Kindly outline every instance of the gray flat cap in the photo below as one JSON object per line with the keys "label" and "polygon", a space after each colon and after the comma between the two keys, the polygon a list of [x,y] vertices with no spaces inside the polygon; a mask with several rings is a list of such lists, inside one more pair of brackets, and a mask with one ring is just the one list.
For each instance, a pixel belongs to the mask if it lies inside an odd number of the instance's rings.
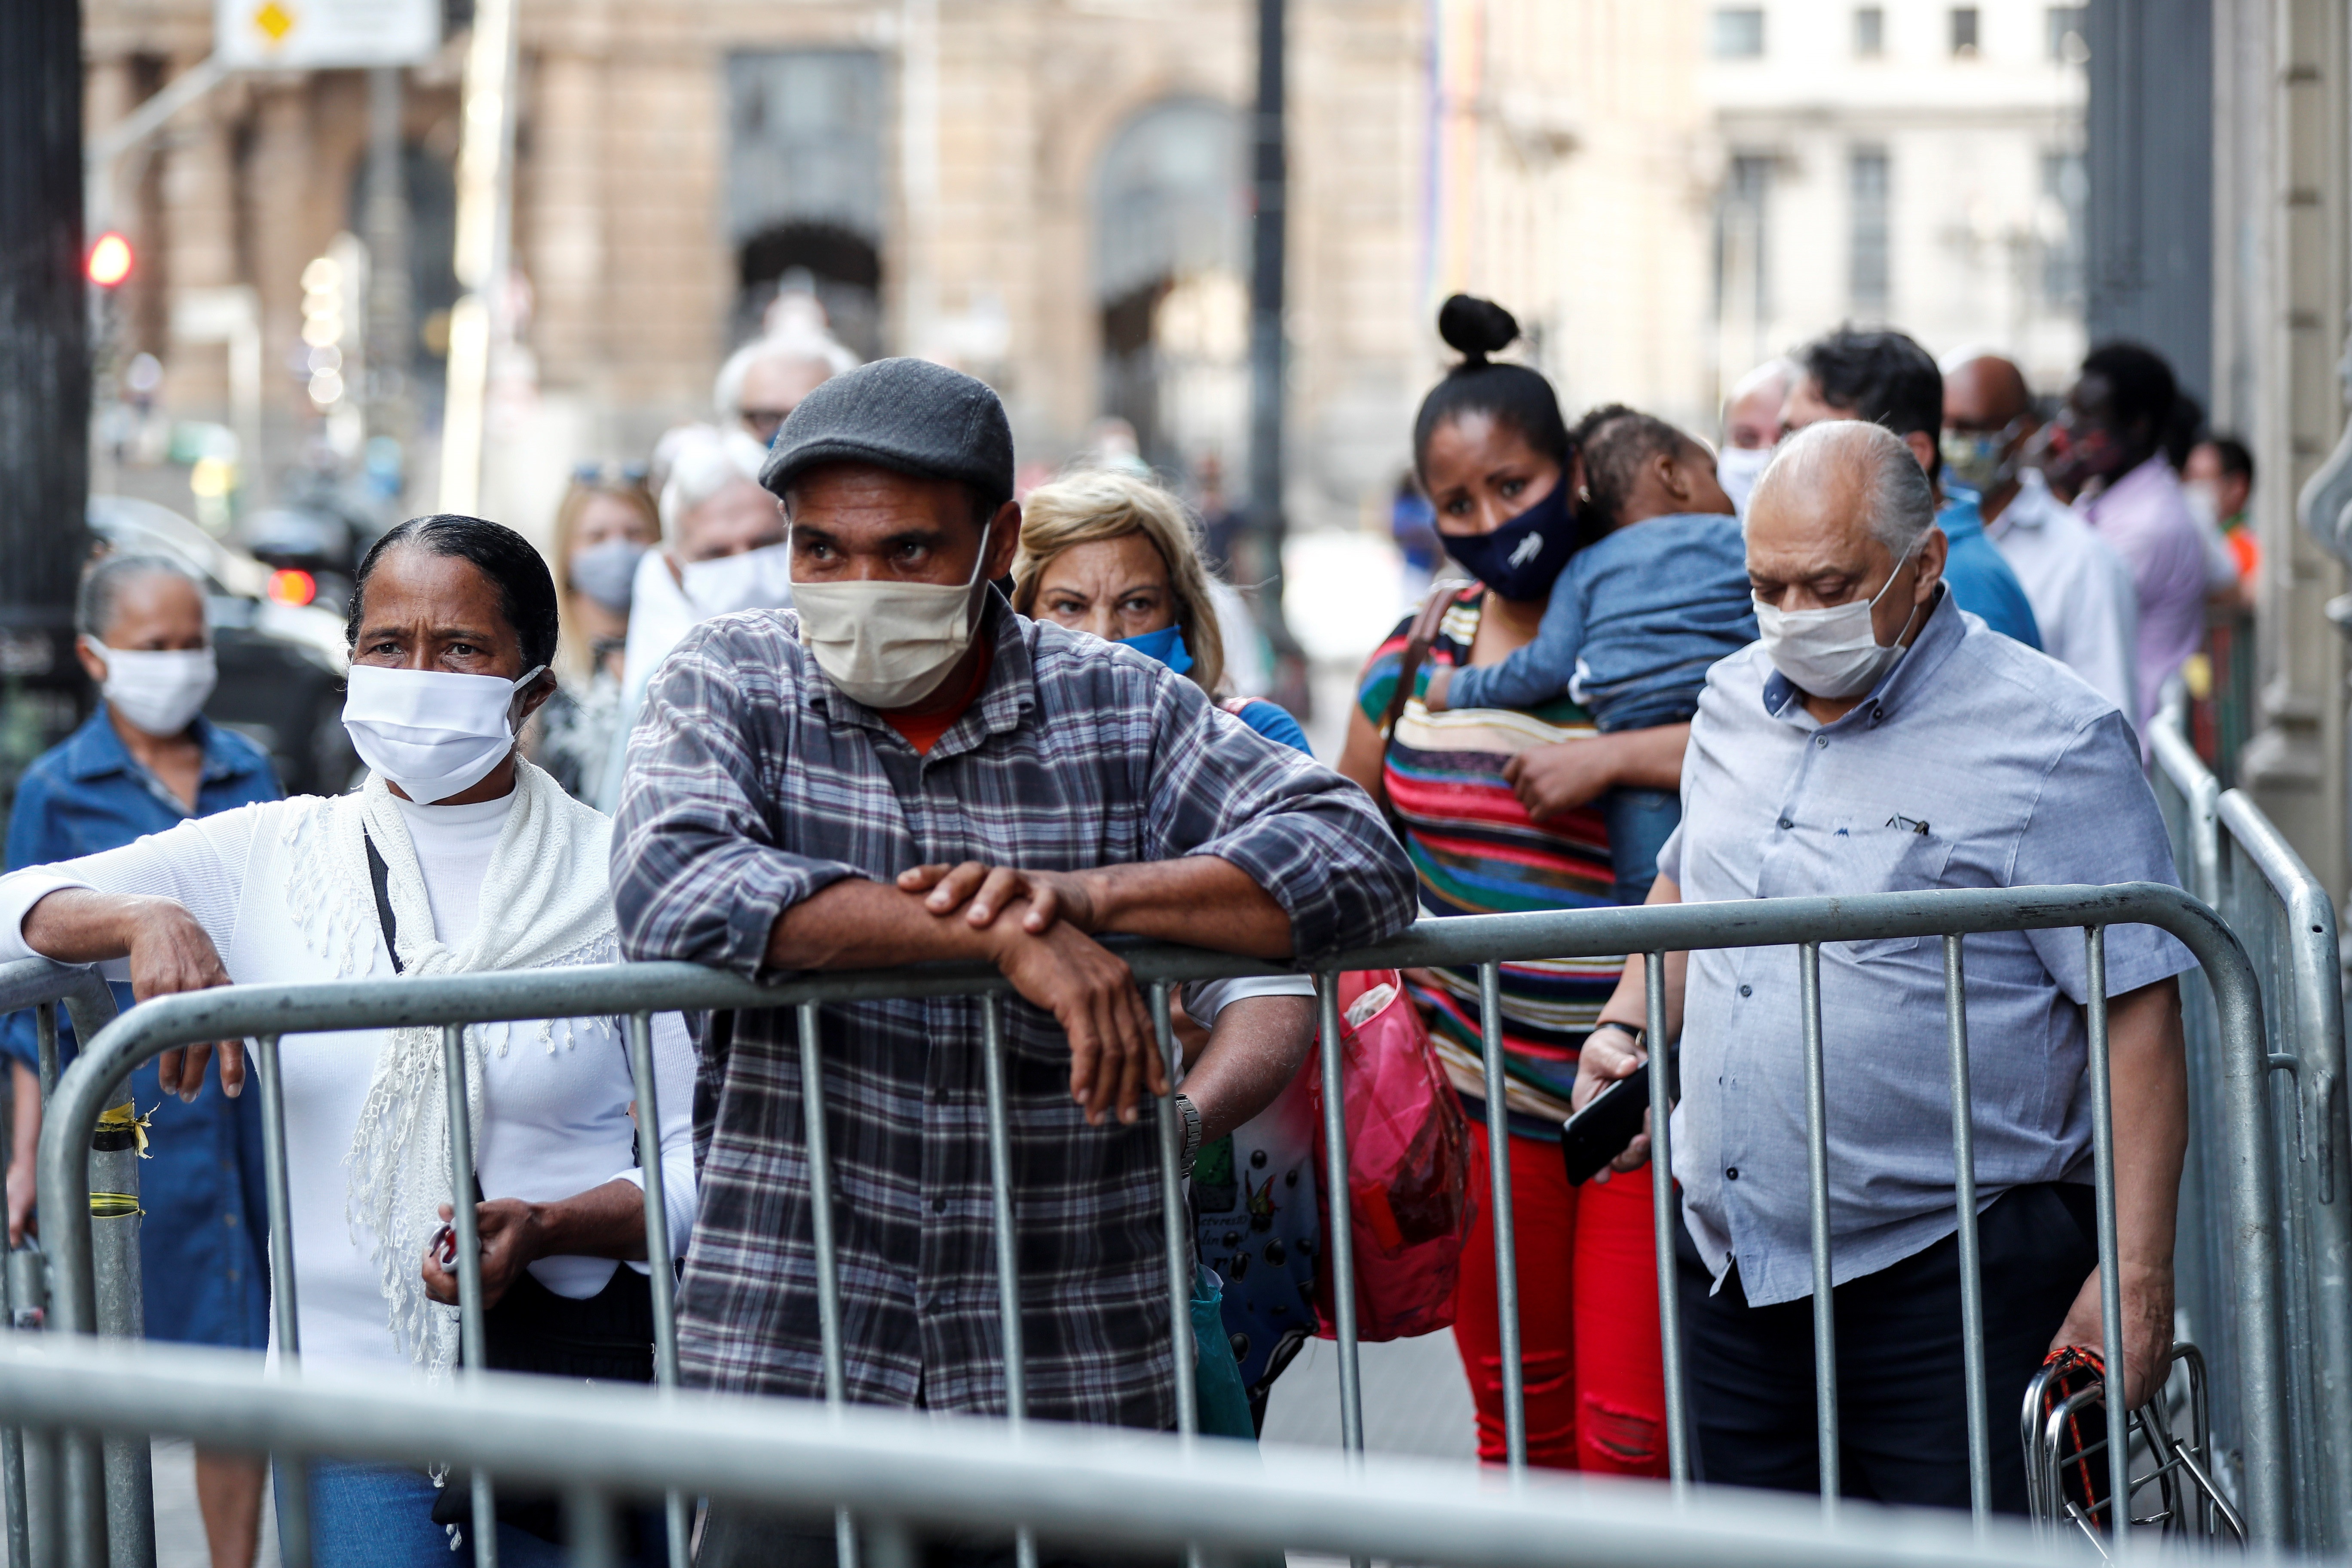
{"label": "gray flat cap", "polygon": [[876,361],[832,377],[810,392],[784,421],[761,468],[761,484],[780,498],[802,471],[832,462],[864,462],[898,473],[964,483],[1000,504],[1013,496],[1013,445],[1004,407],[992,387],[969,375],[929,361],[903,356]]}

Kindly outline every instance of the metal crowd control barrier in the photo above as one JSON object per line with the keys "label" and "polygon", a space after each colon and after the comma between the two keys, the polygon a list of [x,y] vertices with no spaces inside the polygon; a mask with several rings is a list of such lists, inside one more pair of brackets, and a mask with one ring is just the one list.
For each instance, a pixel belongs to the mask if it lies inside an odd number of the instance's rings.
{"label": "metal crowd control barrier", "polygon": [[[2281,1369],[2288,1406],[2293,1513],[2307,1523],[2302,1543],[2339,1552],[2352,1546],[2352,1190],[2347,1128],[2343,970],[2335,906],[2325,887],[2242,791],[2222,791],[2187,742],[2181,727],[2182,698],[2177,685],[2151,732],[2152,775],[2185,884],[2236,932],[2254,965],[2265,1011],[2267,1103],[2278,1205],[2273,1220],[2290,1287],[2282,1299],[2291,1358]],[[2184,1022],[2190,1069],[2192,1133],[2177,1251],[2186,1335],[2204,1349],[2215,1389],[2218,1480],[2234,1487],[2245,1437],[2235,1423],[2232,1391],[2264,1369],[2242,1341],[2229,1276],[2231,1237],[2216,1205],[2229,1173],[2214,1169],[2205,1154],[2223,1110],[2215,1094],[2222,1047],[2211,1000],[2201,978],[2184,976]]]}
{"label": "metal crowd control barrier", "polygon": [[[53,1442],[26,1442],[15,1428],[0,1429],[0,1497],[4,1497],[11,1563],[30,1568],[37,1541],[50,1552],[37,1568],[53,1568],[62,1475],[101,1474],[110,1568],[154,1568],[155,1552],[150,1450],[143,1440],[109,1439],[95,1453],[77,1442],[61,1453]],[[100,1128],[83,1142],[93,1179],[89,1207],[100,1333],[136,1340],[143,1333],[140,1270],[137,1132],[130,1126]],[[58,964],[35,958],[0,965],[0,1017],[28,1009],[35,1015],[37,1084],[45,1107],[59,1078],[58,1008],[63,1007],[79,1040],[93,1038],[117,1016],[113,994],[95,966]],[[0,1275],[0,1300],[11,1326],[38,1327],[46,1315],[47,1279],[36,1244],[29,1237]],[[77,1482],[75,1496],[87,1492],[87,1479]]]}
{"label": "metal crowd control barrier", "polygon": [[[2084,1555],[2034,1541],[2021,1524],[1997,1521],[1974,1541],[1942,1514],[1855,1505],[1832,1525],[1809,1503],[1758,1493],[1710,1493],[1706,1508],[1673,1509],[1645,1483],[1540,1476],[1496,1488],[1466,1466],[1187,1447],[1174,1438],[1034,1424],[1016,1435],[1002,1420],[868,1409],[827,1410],[811,1402],[681,1394],[496,1373],[449,1389],[314,1367],[292,1383],[266,1380],[250,1352],[0,1336],[0,1418],[46,1429],[83,1426],[175,1434],[243,1448],[411,1465],[446,1461],[562,1494],[577,1568],[617,1568],[614,1505],[678,1489],[817,1520],[845,1507],[861,1521],[860,1550],[871,1568],[916,1568],[926,1536],[1004,1539],[1031,1522],[1057,1547],[1170,1561],[1183,1542],[1197,1542],[1219,1563],[1261,1561],[1288,1549],[1322,1555],[1475,1568],[2061,1568]],[[2257,1548],[2250,1563],[2284,1561]]]}
{"label": "metal crowd control barrier", "polygon": [[[2210,910],[2173,887],[2127,886],[1950,890],[1426,920],[1392,942],[1338,957],[1317,975],[1322,1036],[1336,1042],[1338,971],[1455,963],[1482,967],[1489,1071],[1499,1070],[1499,963],[1570,955],[1649,954],[1654,977],[1666,952],[1781,945],[1794,948],[1803,992],[1816,1279],[1817,1388],[1824,1515],[1838,1511],[1834,1331],[1829,1280],[1824,1046],[1819,1009],[1822,942],[1942,936],[1948,1015],[1943,1051],[1922,1057],[1922,1069],[1948,1071],[1956,1107],[1969,1104],[1962,933],[2082,928],[2090,973],[2089,1062],[2108,1364],[2118,1364],[2116,1212],[2103,930],[2139,922],[2170,931],[2201,963],[2218,1016],[2214,1069],[2222,1101],[2204,1155],[2223,1204],[2238,1353],[2247,1369],[2285,1367],[2275,1167],[2263,1084],[2271,1066],[2255,972],[2236,938]],[[641,1105],[652,1106],[646,1017],[655,1011],[726,1007],[796,1009],[808,1104],[822,1105],[821,1007],[868,999],[976,994],[982,1002],[989,1127],[1013,1449],[1024,1440],[1018,1282],[1011,1268],[1019,1194],[1011,1189],[999,1007],[1010,986],[986,965],[945,965],[808,977],[766,987],[684,963],[651,963],[495,974],[231,988],[153,1000],[94,1040],[60,1084],[41,1148],[42,1215],[53,1247],[53,1322],[87,1332],[95,1315],[84,1164],[75,1154],[117,1080],[173,1045],[226,1037],[255,1037],[269,1139],[284,1138],[276,1070],[279,1037],[310,1030],[437,1025],[450,1031],[464,1022],[603,1015],[627,1016]],[[2235,1384],[2236,1500],[2257,1542],[2287,1542],[2310,1533],[2291,1496],[2286,1401],[2277,1378],[2246,1374]],[[1987,1532],[1990,1469],[1970,1117],[1958,1115],[1953,1130],[1971,1416],[1969,1457],[1978,1529]],[[844,1422],[841,1321],[830,1233],[834,1201],[820,1114],[807,1118],[822,1354],[833,1418]],[[1671,1471],[1679,1495],[1693,1472],[1675,1279],[1671,1184],[1654,1183]],[[1201,951],[1137,943],[1121,951],[1151,997],[1162,1047],[1173,1059],[1166,987],[1181,981],[1280,969]],[[1349,1226],[1336,1215],[1330,1229],[1344,1448],[1358,1461],[1363,1446]],[[1170,1218],[1171,1301],[1178,1369],[1190,1367],[1189,1293],[1171,1119],[1162,1102],[1160,1178]],[[1338,1048],[1324,1050],[1328,1192],[1346,1194],[1347,1151]],[[105,1558],[103,1521],[92,1507],[67,1512],[67,1568],[96,1568]],[[291,1256],[281,1147],[272,1169],[273,1252],[280,1269]],[[865,1492],[845,1481],[835,1527],[845,1562],[860,1545],[850,1520]],[[1180,1374],[1178,1447],[1195,1456],[1196,1414]],[[480,1343],[478,1271],[463,1275],[468,1344]],[[1512,1480],[1524,1481],[1523,1413],[1513,1413]],[[453,1073],[453,1151],[465,1149],[461,1078]],[[1499,1293],[1505,1329],[1516,1327],[1519,1302],[1507,1270]],[[1664,982],[1652,982],[1652,1037],[1665,1038]],[[646,1192],[654,1256],[662,1256],[656,1182]],[[289,1519],[289,1568],[303,1568],[307,1543]],[[1662,1052],[1652,1058],[1654,1103],[1668,1104]],[[291,1298],[278,1294],[280,1345],[291,1349]],[[999,1503],[973,1516],[1045,1527]],[[477,1563],[490,1568],[495,1532],[475,1531]],[[1425,1554],[1457,1562],[1474,1554],[1433,1545]],[[2128,1482],[2121,1447],[2111,1456],[2117,1487]],[[1208,1547],[1226,1532],[1203,1526],[1192,1537]],[[515,1472],[559,1481],[537,1460]],[[1655,1152],[1663,1163],[1671,1140],[1662,1119]],[[629,1450],[641,1460],[652,1447],[637,1431]],[[1020,1556],[1034,1560],[1034,1537],[1023,1533]]]}

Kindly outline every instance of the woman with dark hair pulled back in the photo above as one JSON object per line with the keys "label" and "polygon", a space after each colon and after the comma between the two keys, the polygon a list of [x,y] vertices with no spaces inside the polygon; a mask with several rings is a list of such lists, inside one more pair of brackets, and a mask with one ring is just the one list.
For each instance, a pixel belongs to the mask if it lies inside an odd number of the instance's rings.
{"label": "woman with dark hair pulled back", "polygon": [[[1475,574],[1398,626],[1367,663],[1339,769],[1385,805],[1419,873],[1423,911],[1434,916],[1608,906],[1620,900],[1601,797],[1613,790],[1676,791],[1687,722],[1601,730],[1589,706],[1554,679],[1524,700],[1449,707],[1431,690],[1473,668],[1489,675],[1537,642],[1558,584],[1610,520],[1590,503],[1580,517],[1569,499],[1591,482],[1591,449],[1580,449],[1549,381],[1531,368],[1493,359],[1519,334],[1510,312],[1487,300],[1457,294],[1439,312],[1439,332],[1464,357],[1425,397],[1414,425],[1414,464],[1448,553]],[[1407,983],[1480,1139],[1490,1142],[1499,1119],[1511,1139],[1528,1458],[1535,1465],[1648,1476],[1665,1474],[1664,1415],[1648,1176],[1569,1187],[1558,1147],[1582,1042],[1612,989],[1619,965],[1605,957],[1510,964],[1500,976],[1507,1104],[1486,1103],[1477,967],[1411,971]],[[1476,1405],[1481,1457],[1505,1458],[1501,1353],[1491,1218],[1483,1216],[1463,1256],[1454,1331]],[[1703,508],[1678,448],[1658,465],[1637,464],[1632,500],[1647,504],[1673,485],[1690,492],[1659,510]]]}

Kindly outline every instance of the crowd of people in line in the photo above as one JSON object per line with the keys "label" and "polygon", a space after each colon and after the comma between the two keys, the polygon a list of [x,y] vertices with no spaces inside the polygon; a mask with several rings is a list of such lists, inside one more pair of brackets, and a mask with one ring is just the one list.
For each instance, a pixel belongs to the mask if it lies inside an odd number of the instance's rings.
{"label": "crowd of people in line", "polygon": [[[223,984],[687,959],[755,978],[972,958],[1001,970],[1028,1414],[1164,1431],[1191,1376],[1211,1431],[1253,1436],[1270,1385],[1315,1327],[1316,1256],[1330,1217],[1312,1151],[1312,986],[1295,974],[1183,986],[1171,1073],[1114,932],[1307,968],[1433,916],[1904,889],[2178,879],[2143,765],[2147,727],[2219,601],[2246,603],[2256,572],[2245,447],[2211,436],[2154,353],[2103,344],[2053,412],[1998,353],[1934,358],[1899,331],[1841,329],[1742,378],[1724,407],[1720,444],[1616,403],[1570,421],[1501,306],[1457,295],[1438,320],[1459,360],[1422,403],[1395,520],[1406,559],[1436,581],[1365,663],[1340,756],[1321,766],[1294,717],[1234,677],[1259,653],[1217,540],[1127,448],[1024,486],[998,396],[969,375],[910,358],[862,364],[803,321],[741,349],[718,378],[719,421],[665,437],[647,469],[583,469],[555,521],[553,563],[499,522],[444,514],[403,522],[367,552],[350,600],[347,729],[369,775],[350,795],[282,799],[262,752],[200,714],[214,677],[199,582],[164,556],[112,556],[87,573],[77,620],[99,711],[24,776],[0,884],[0,957],[109,963],[122,1003]],[[823,1396],[804,1118],[822,1114],[832,1151],[845,1377],[852,1401],[959,1413],[1005,1410],[979,1002],[912,997],[824,1007],[822,1104],[804,1105],[796,1020],[779,1011],[656,1019],[659,1127],[640,1124],[617,1019],[478,1026],[464,1031],[478,1192],[452,1192],[438,1030],[355,1030],[288,1040],[284,1074],[301,1355],[444,1375],[457,1362],[453,1202],[476,1202],[493,1368],[650,1381],[652,1268],[677,1269],[681,1365],[701,1388]],[[1528,1454],[1538,1466],[1655,1477],[1667,1462],[1647,1134],[1585,1185],[1562,1173],[1561,1121],[1648,1056],[1640,955],[1507,963],[1499,979],[1507,1103],[1488,1103],[1476,966],[1402,974],[1481,1160],[1509,1140]],[[1965,1508],[1968,1451],[1938,945],[1897,939],[1822,948],[1844,1489],[1854,1496]],[[1672,955],[1664,989],[1680,1054],[1677,1256],[1699,1472],[1709,1481],[1806,1491],[1817,1484],[1800,999],[1787,950]],[[2024,1509],[2016,1402],[2049,1351],[2099,1342],[2080,934],[1968,938],[1995,1503]],[[238,1041],[165,1053],[130,1089],[156,1116],[142,1250],[152,1337],[275,1351],[258,1124]],[[2135,1403],[2164,1364],[2186,1112],[2174,940],[2132,926],[2107,935],[2126,1378]],[[416,1470],[323,1461],[308,1477],[321,1568],[441,1561],[474,1525],[467,1491]],[[1492,1213],[1463,1236],[1451,1314],[1486,1460],[1506,1444]],[[1180,1116],[1195,1235],[1199,1366],[1174,1365],[1152,1098]],[[713,1568],[831,1563],[832,1527],[710,1504],[696,1551]],[[215,1568],[250,1563],[266,1468],[244,1455],[202,1453],[198,1485]],[[6,1026],[16,1083],[9,1237],[32,1227],[35,1048],[24,1015]],[[561,1555],[551,1508],[501,1502],[499,1551],[523,1565]],[[662,1162],[675,1258],[646,1258],[642,1162]],[[1005,1542],[945,1542],[976,1563]]]}

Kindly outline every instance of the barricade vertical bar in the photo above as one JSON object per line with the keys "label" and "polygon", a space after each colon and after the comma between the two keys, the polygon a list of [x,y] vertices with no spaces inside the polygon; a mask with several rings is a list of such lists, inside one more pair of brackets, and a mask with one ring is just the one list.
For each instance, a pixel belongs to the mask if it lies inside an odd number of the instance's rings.
{"label": "barricade vertical bar", "polygon": [[1677,1218],[1672,1168],[1672,1108],[1675,1085],[1671,1083],[1664,952],[1645,954],[1646,1031],[1650,1050],[1648,1069],[1651,1098],[1653,1205],[1657,1261],[1663,1381],[1665,1398],[1670,1481],[1678,1501],[1687,1496],[1691,1480],[1691,1453],[1683,1344],[1681,1337],[1675,1237]]}
{"label": "barricade vertical bar", "polygon": [[[655,1334],[655,1373],[656,1387],[673,1390],[679,1384],[675,1310],[677,1279],[668,1219],[661,1144],[661,1118],[651,1043],[651,1015],[639,1011],[625,1018],[626,1037],[636,1110],[637,1134]],[[683,1493],[671,1491],[665,1498],[666,1526],[670,1568],[688,1568],[689,1554],[688,1503]],[[609,1512],[600,1501],[597,1510],[609,1536]]]}
{"label": "barricade vertical bar", "polygon": [[1479,965],[1484,1079],[1488,1114],[1490,1170],[1496,1256],[1498,1325],[1507,1465],[1515,1479],[1525,1475],[1527,1441],[1520,1307],[1515,1238],[1515,1221],[1508,1134],[1495,1136],[1492,1131],[1499,1119],[1507,1129],[1507,1119],[1496,1108],[1507,1107],[1501,1013],[1498,963]]}
{"label": "barricade vertical bar", "polygon": [[[0,1426],[0,1487],[5,1487],[5,1528],[9,1568],[31,1568],[29,1534],[26,1519],[26,1500],[23,1430],[15,1425]],[[12,1327],[16,1321],[14,1302],[5,1268],[0,1268],[0,1320]]]}
{"label": "barricade vertical bar", "polygon": [[[59,1435],[56,1430],[20,1429],[25,1486],[25,1529],[28,1549],[26,1554],[13,1559],[13,1568],[58,1568],[61,1561],[64,1500],[60,1492],[61,1463]],[[8,1254],[6,1267],[11,1328],[21,1332],[36,1331],[47,1324],[47,1268],[38,1245],[28,1239],[25,1246]]]}
{"label": "barricade vertical bar", "polygon": [[1825,1516],[1835,1517],[1840,1484],[1839,1423],[1827,1147],[1824,1063],[1820,989],[1820,958],[1818,942],[1800,943],[1801,993],[1805,1067],[1807,1149],[1817,1399],[1817,1433],[1822,1504]]}
{"label": "barricade vertical bar", "polygon": [[564,1531],[571,1568],[618,1568],[618,1558],[611,1504],[605,1497],[593,1488],[573,1488],[564,1497]]}
{"label": "barricade vertical bar", "polygon": [[[278,1345],[279,1375],[290,1377],[297,1373],[299,1354],[299,1320],[290,1210],[290,1194],[279,1037],[268,1034],[256,1038],[253,1067],[260,1100],[269,1242],[271,1310]],[[289,1483],[280,1489],[279,1531],[282,1568],[308,1568],[311,1558],[307,1461],[298,1455],[272,1455],[271,1463],[286,1472]]]}
{"label": "barricade vertical bar", "polygon": [[[800,1052],[804,1146],[809,1175],[812,1239],[815,1268],[822,1364],[827,1407],[838,1412],[845,1403],[845,1369],[840,1323],[838,1268],[835,1231],[835,1208],[821,1047],[821,1005],[808,1001],[796,1008]],[[858,1551],[856,1521],[847,1509],[837,1509],[835,1515],[837,1568],[856,1568]]]}
{"label": "barricade vertical bar", "polygon": [[1328,1308],[1336,1329],[1342,1449],[1352,1457],[1364,1451],[1353,1237],[1337,973],[1317,974],[1322,1110],[1326,1144],[1325,1188],[1329,1205],[1329,1242],[1333,1299]]}
{"label": "barricade vertical bar", "polygon": [[[1192,1371],[1197,1354],[1191,1322],[1190,1240],[1186,1234],[1186,1216],[1181,1164],[1181,1130],[1172,1094],[1157,1105],[1158,1146],[1163,1212],[1163,1234],[1169,1273],[1177,1432],[1187,1447],[1197,1437],[1199,1427],[1197,1384]],[[1181,1067],[1172,1028],[1168,982],[1155,982],[1149,988],[1149,1002],[1154,1027],[1156,1048],[1160,1052],[1172,1088]]]}
{"label": "barricade vertical bar", "polygon": [[[1019,1293],[1019,1262],[1014,1169],[1011,1144],[1001,999],[994,994],[981,996],[983,1039],[983,1065],[987,1140],[991,1169],[992,1227],[995,1234],[1008,1421],[1016,1438],[1026,1417],[1025,1346]],[[1037,1552],[1034,1529],[1023,1525],[1015,1536],[1016,1568],[1037,1568]]]}
{"label": "barricade vertical bar", "polygon": [[42,1003],[36,1006],[37,1072],[41,1098],[45,1106],[53,1094],[60,1069],[57,1004]]}
{"label": "barricade vertical bar", "polygon": [[1943,939],[1948,1060],[1955,1171],[1957,1237],[1960,1274],[1965,1392],[1967,1396],[1971,1513],[1979,1539],[1990,1520],[1990,1466],[1987,1374],[1985,1363],[1983,1304],[1972,1116],[1972,1084],[1966,1017],[1962,937],[1949,934]]}
{"label": "barricade vertical bar", "polygon": [[2111,1439],[2108,1446],[2115,1550],[2118,1553],[2129,1548],[2129,1447],[2122,1438],[2127,1417],[2127,1367],[2123,1352],[2114,1140],[2104,926],[2086,927],[2087,986],[2086,1026],[2094,1142],[2095,1191],[2102,1320],[2102,1347],[2107,1389],[2105,1400]]}
{"label": "barricade vertical bar", "polygon": [[[478,1376],[487,1366],[482,1279],[475,1194],[476,1182],[463,1024],[444,1025],[444,1061],[452,1179],[452,1222],[458,1266],[461,1352],[469,1375]],[[488,1471],[477,1468],[472,1473],[472,1535],[477,1568],[497,1568],[494,1488]]]}

